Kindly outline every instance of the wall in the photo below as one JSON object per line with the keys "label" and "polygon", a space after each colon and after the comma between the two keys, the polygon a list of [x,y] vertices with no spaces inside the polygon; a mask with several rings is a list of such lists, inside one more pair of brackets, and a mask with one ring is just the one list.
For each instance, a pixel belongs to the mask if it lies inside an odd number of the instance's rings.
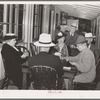
{"label": "wall", "polygon": [[93,34],[97,35],[96,36],[96,44],[100,52],[100,13],[96,18],[92,20],[92,25],[93,27],[91,28],[95,28],[93,30]]}

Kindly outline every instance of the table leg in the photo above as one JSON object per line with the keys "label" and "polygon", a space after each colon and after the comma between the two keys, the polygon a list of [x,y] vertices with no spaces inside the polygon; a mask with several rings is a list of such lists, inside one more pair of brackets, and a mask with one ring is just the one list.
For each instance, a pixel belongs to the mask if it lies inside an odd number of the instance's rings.
{"label": "table leg", "polygon": [[71,78],[69,78],[68,85],[68,90],[73,90],[73,79]]}
{"label": "table leg", "polygon": [[27,89],[27,73],[24,72],[23,75],[23,84],[22,88],[25,89]]}

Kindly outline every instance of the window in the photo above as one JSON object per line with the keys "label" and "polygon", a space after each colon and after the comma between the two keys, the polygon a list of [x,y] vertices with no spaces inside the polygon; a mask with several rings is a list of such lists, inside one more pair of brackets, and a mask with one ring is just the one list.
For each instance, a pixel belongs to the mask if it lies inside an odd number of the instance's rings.
{"label": "window", "polygon": [[33,38],[38,38],[42,31],[42,17],[43,9],[43,5],[34,5],[34,13],[33,26]]}
{"label": "window", "polygon": [[60,12],[60,19],[61,23],[59,24],[63,25],[67,25],[67,13],[63,12]]}
{"label": "window", "polygon": [[0,5],[0,42],[2,42],[3,30],[3,5]]}
{"label": "window", "polygon": [[[4,13],[5,11],[4,15],[4,19],[2,19],[3,21],[2,22],[5,26],[6,27],[2,30],[6,30],[4,34],[9,33],[15,33],[18,37],[19,40],[23,39],[22,38],[22,33],[23,19],[23,13],[24,9],[23,8],[23,4],[18,4],[20,5],[16,4],[6,4],[8,5],[4,5],[5,10]],[[0,7],[0,10],[2,10],[2,13],[3,11]]]}

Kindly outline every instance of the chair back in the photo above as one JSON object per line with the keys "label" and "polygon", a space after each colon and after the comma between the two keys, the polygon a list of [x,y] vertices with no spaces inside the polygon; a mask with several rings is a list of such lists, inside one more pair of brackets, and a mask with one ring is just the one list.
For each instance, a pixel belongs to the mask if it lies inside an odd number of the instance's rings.
{"label": "chair back", "polygon": [[30,58],[30,51],[24,46],[19,45],[21,46],[16,46],[19,51],[23,52],[23,53],[27,51]]}
{"label": "chair back", "polygon": [[37,54],[37,51],[36,46],[32,43],[30,43],[30,48],[32,56]]}
{"label": "chair back", "polygon": [[99,59],[96,65],[96,79],[95,77],[96,84],[99,80],[100,82],[100,59]]}
{"label": "chair back", "polygon": [[57,77],[56,70],[53,68],[47,66],[37,65],[32,67],[31,68],[31,73],[32,77],[31,77],[33,84],[33,88],[36,89],[43,90],[47,90],[56,89]]}

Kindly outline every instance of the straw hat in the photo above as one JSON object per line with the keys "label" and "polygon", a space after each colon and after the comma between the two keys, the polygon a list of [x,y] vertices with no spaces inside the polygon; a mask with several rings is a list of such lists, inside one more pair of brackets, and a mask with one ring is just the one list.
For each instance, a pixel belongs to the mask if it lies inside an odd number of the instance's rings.
{"label": "straw hat", "polygon": [[36,46],[45,47],[51,47],[56,45],[53,43],[52,43],[50,34],[42,33],[39,37],[39,41],[34,42],[35,47]]}
{"label": "straw hat", "polygon": [[93,33],[85,33],[85,37],[88,38],[94,38],[96,37],[91,34]]}
{"label": "straw hat", "polygon": [[13,33],[7,33],[3,38],[4,41],[16,38],[18,37]]}
{"label": "straw hat", "polygon": [[80,35],[79,35],[77,39],[75,44],[78,44],[87,42],[86,38],[84,36]]}

